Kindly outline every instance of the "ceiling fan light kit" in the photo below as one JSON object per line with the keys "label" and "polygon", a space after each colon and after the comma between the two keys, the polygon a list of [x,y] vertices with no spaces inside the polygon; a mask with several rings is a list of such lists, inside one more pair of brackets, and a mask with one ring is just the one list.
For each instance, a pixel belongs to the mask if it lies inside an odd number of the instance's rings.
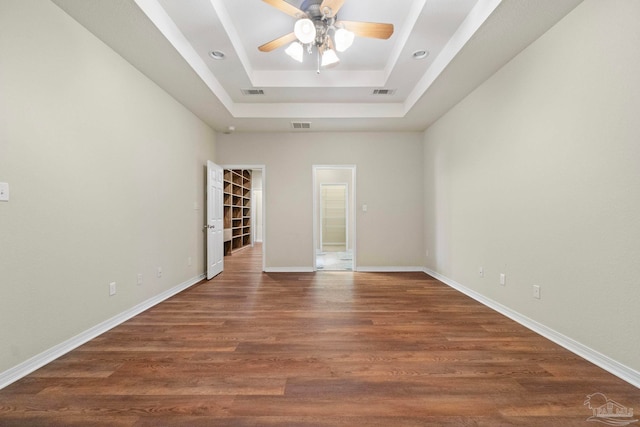
{"label": "ceiling fan light kit", "polygon": [[291,43],[287,49],[286,48],[285,53],[295,60],[301,63],[303,62],[304,49],[301,43],[300,43],[296,41],[296,42]]}
{"label": "ceiling fan light kit", "polygon": [[347,50],[353,44],[355,37],[354,33],[343,28],[340,28],[335,31],[334,37],[336,50],[339,52],[343,52]]}
{"label": "ceiling fan light kit", "polygon": [[333,49],[328,49],[322,53],[322,57],[321,64],[322,67],[327,67],[336,64],[340,61],[336,53]]}
{"label": "ceiling fan light kit", "polygon": [[307,18],[303,18],[298,20],[295,24],[294,29],[294,33],[299,41],[304,44],[309,44],[315,41],[317,32],[315,24],[311,20]]}
{"label": "ceiling fan light kit", "polygon": [[300,10],[284,0],[263,0],[264,2],[297,19],[294,25],[294,31],[278,38],[259,47],[261,52],[270,52],[290,42],[285,52],[289,56],[299,62],[303,62],[305,46],[308,53],[312,55],[314,47],[317,51],[318,73],[321,67],[335,66],[340,60],[335,52],[345,52],[353,43],[356,36],[383,39],[388,39],[393,33],[393,24],[350,21],[337,21],[337,13],[346,0],[303,0]]}

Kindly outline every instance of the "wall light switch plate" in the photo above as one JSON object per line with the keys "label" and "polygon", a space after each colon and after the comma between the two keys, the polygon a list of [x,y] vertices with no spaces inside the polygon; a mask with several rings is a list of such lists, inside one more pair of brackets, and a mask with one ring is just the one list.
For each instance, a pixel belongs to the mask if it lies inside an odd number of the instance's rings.
{"label": "wall light switch plate", "polygon": [[501,275],[500,273],[500,282],[499,282],[501,286],[505,286],[506,284],[506,276],[503,272]]}
{"label": "wall light switch plate", "polygon": [[0,201],[9,201],[9,185],[8,183],[0,182]]}
{"label": "wall light switch plate", "polygon": [[537,299],[540,299],[541,297],[540,290],[540,286],[536,285],[533,285],[533,297]]}

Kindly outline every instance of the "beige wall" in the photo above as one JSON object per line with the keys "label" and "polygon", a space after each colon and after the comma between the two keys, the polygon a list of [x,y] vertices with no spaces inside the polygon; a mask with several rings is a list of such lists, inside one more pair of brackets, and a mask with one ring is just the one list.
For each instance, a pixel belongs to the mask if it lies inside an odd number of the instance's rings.
{"label": "beige wall", "polygon": [[[204,270],[204,243],[202,235],[206,159],[213,159],[214,132],[188,111],[50,2],[35,0],[1,0],[0,11],[0,181],[10,183],[11,200],[0,205],[0,373],[164,291],[200,275]],[[117,294],[109,298],[108,283],[117,282]],[[143,274],[144,284],[137,287],[137,274]],[[158,266],[163,267],[163,278],[155,277]]]}
{"label": "beige wall", "polygon": [[[219,134],[217,140],[217,163],[222,164],[266,164],[265,192],[267,268],[311,269],[313,265],[313,165],[357,165],[356,202],[356,245],[357,267],[406,267],[423,265],[423,181],[422,177],[423,161],[422,135],[418,133],[293,133],[254,134],[246,133]],[[364,214],[360,208],[363,203],[368,204],[368,212]]]}
{"label": "beige wall", "polygon": [[[425,239],[431,256],[427,258],[427,267],[573,339],[635,370],[640,370],[640,198],[640,79],[639,30],[640,2],[633,0],[610,2],[587,0],[431,127],[425,134]],[[532,285],[541,285],[542,297],[539,301],[532,297]],[[506,273],[506,287],[499,286],[499,273]],[[485,278],[479,278],[478,267],[485,268]]]}

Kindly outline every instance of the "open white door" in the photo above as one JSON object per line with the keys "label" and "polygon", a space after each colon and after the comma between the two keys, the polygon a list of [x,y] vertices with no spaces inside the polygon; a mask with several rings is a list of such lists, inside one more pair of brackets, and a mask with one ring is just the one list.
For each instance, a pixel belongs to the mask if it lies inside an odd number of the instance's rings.
{"label": "open white door", "polygon": [[223,271],[224,258],[223,245],[223,168],[208,160],[207,165],[207,222],[206,226],[207,234],[207,279],[211,279]]}

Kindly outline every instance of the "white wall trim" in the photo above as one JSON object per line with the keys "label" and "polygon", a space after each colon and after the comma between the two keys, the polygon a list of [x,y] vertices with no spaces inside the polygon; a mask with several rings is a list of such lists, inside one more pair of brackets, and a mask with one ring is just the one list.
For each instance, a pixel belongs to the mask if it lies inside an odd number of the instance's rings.
{"label": "white wall trim", "polygon": [[358,266],[356,270],[358,272],[424,272],[424,268],[415,266]]}
{"label": "white wall trim", "polygon": [[427,274],[470,297],[488,307],[504,315],[520,324],[570,351],[616,376],[640,389],[640,372],[618,362],[601,353],[554,330],[507,307],[497,302],[486,297],[481,294],[438,273],[426,268],[423,271]]}
{"label": "white wall trim", "polygon": [[139,314],[175,295],[198,283],[205,278],[205,274],[201,274],[137,305],[51,348],[1,373],[0,374],[0,389],[5,387],[22,378],[58,358]]}
{"label": "white wall trim", "polygon": [[267,273],[313,273],[314,271],[312,267],[270,267],[265,269],[266,274]]}
{"label": "white wall trim", "polygon": [[[359,267],[354,271],[361,272],[425,272],[423,267],[413,266],[365,266],[363,267]],[[265,272],[270,273],[303,273],[316,271],[311,267],[272,267],[265,269]],[[318,270],[316,272],[331,271],[333,270],[322,270]]]}

